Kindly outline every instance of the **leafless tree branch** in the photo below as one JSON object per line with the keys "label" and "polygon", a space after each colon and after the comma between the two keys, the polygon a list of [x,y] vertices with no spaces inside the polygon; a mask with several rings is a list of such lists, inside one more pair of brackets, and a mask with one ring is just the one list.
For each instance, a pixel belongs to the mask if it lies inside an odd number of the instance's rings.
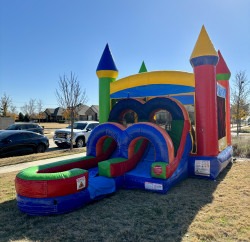
{"label": "leafless tree branch", "polygon": [[12,104],[12,100],[5,92],[4,95],[1,97],[0,102],[0,110],[2,114],[4,117],[7,116],[8,110]]}
{"label": "leafless tree branch", "polygon": [[241,125],[241,119],[249,115],[249,101],[250,87],[250,83],[245,72],[246,71],[238,71],[235,76],[233,87],[231,91],[231,113],[232,117],[236,119],[237,125],[237,136],[239,132]]}
{"label": "leafless tree branch", "polygon": [[[69,77],[64,74],[64,75],[59,77],[59,81],[58,83],[59,87],[56,91],[56,95],[59,106],[65,109],[66,110],[70,110],[71,135],[71,138],[73,135],[73,128],[74,118],[78,110],[78,108],[77,110],[79,104],[84,104],[86,103],[88,98],[87,99],[86,91],[81,89],[81,87],[77,77],[73,72],[71,72]],[[71,141],[71,149],[73,148],[73,144]]]}

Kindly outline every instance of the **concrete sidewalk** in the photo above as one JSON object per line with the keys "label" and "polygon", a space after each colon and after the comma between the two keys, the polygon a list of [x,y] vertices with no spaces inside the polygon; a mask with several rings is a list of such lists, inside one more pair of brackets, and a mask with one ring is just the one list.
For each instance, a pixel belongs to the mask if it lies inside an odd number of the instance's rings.
{"label": "concrete sidewalk", "polygon": [[42,165],[59,161],[69,159],[80,157],[82,157],[86,156],[86,152],[82,152],[84,153],[70,155],[66,156],[62,156],[48,159],[39,160],[31,162],[23,163],[12,165],[0,167],[0,174],[2,174],[12,172],[19,171],[32,166]]}

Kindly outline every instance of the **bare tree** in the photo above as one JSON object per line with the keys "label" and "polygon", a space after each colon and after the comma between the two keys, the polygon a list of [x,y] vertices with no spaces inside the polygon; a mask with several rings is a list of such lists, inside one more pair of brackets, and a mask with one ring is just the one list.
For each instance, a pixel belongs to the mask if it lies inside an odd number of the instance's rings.
{"label": "bare tree", "polygon": [[10,107],[10,112],[12,113],[16,113],[17,111],[16,106],[12,105]]}
{"label": "bare tree", "polygon": [[40,120],[42,116],[43,103],[41,99],[40,98],[37,102],[37,107],[38,117],[38,121],[40,124]]}
{"label": "bare tree", "polygon": [[[82,90],[79,82],[76,75],[75,74],[71,72],[69,77],[64,74],[64,75],[59,77],[59,87],[56,91],[56,94],[59,106],[65,109],[70,111],[70,118],[71,132],[71,136],[72,138],[73,136],[73,130],[74,118],[76,114],[78,106],[79,103],[84,104],[86,103],[88,98],[87,97],[85,89],[83,90]],[[73,147],[73,139],[71,138],[71,142],[70,148],[72,151]]]}
{"label": "bare tree", "polygon": [[237,137],[239,133],[239,132],[241,128],[241,120],[242,118],[246,118],[249,113],[249,102],[248,98],[250,93],[250,83],[247,78],[245,71],[240,71],[236,73],[234,81],[234,87],[231,92],[231,113],[232,117],[236,120],[237,128]]}
{"label": "bare tree", "polygon": [[34,118],[35,114],[36,106],[36,99],[30,99],[28,103],[29,104],[25,103],[25,105],[21,107],[22,111],[26,114],[30,116],[28,117],[32,118],[30,119]]}
{"label": "bare tree", "polygon": [[21,109],[24,114],[28,114],[28,106],[26,102],[24,105],[24,106],[21,107]]}
{"label": "bare tree", "polygon": [[8,111],[10,107],[12,104],[12,100],[5,92],[4,94],[1,98],[0,103],[0,110],[3,116],[6,117],[8,115]]}
{"label": "bare tree", "polygon": [[10,107],[10,116],[13,117],[14,121],[16,119],[17,115],[17,111],[16,106],[12,105]]}

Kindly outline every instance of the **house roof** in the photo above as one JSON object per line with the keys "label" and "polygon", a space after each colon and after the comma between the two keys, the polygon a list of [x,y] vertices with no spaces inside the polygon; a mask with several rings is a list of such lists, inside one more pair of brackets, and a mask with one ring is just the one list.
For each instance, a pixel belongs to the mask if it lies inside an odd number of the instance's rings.
{"label": "house roof", "polygon": [[54,111],[54,115],[57,116],[62,116],[64,111],[64,109],[60,107],[57,107]]}
{"label": "house roof", "polygon": [[56,116],[62,116],[64,109],[60,107],[56,107],[58,108],[48,108],[44,111],[47,115]]}
{"label": "house roof", "polygon": [[54,113],[55,109],[53,108],[47,108],[45,109],[47,110],[43,111],[49,115],[55,114]]}
{"label": "house roof", "polygon": [[99,113],[99,105],[92,105],[91,108],[95,113]]}
{"label": "house roof", "polygon": [[78,110],[78,115],[86,115],[86,112],[89,108],[90,107],[86,105],[82,105],[82,104],[78,106],[79,110],[78,108],[79,112]]}
{"label": "house roof", "polygon": [[[97,105],[93,105],[90,107],[86,105],[79,104],[78,107],[78,115],[86,115],[86,112],[90,109],[94,110],[92,111],[98,114],[99,112],[99,106]],[[46,113],[47,115],[56,116],[54,117],[58,116],[62,116],[64,111],[64,108],[58,107],[57,108],[53,109],[55,108],[45,108],[47,109],[43,112]]]}

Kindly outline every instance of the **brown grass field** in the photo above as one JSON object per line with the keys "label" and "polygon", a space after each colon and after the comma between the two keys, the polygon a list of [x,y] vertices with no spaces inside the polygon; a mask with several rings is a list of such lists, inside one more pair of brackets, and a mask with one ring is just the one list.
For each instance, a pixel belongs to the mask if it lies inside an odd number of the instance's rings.
{"label": "brown grass field", "polygon": [[[113,195],[68,214],[52,216],[31,216],[21,213],[16,206],[14,181],[16,172],[0,174],[0,242],[11,241],[96,241],[117,242],[121,241],[142,242],[146,241],[195,242],[216,241],[227,242],[250,241],[250,159],[238,158],[237,160],[229,164],[215,181],[189,178],[176,185],[165,195],[139,190],[120,190]],[[39,156],[30,158],[26,157],[22,162],[38,159]],[[238,150],[246,144],[250,144],[248,139],[246,143],[238,145]],[[245,147],[240,155],[244,158]],[[22,157],[15,157],[20,161]],[[237,142],[243,140],[236,138]],[[69,151],[63,151],[65,155]]]}
{"label": "brown grass field", "polygon": [[119,241],[214,241],[250,241],[250,172],[249,159],[237,161],[229,165],[220,175],[216,181],[188,178],[174,187],[165,196],[140,190],[121,190],[109,197],[84,207],[68,214],[43,217],[37,216],[33,217],[22,213],[16,207],[14,181],[16,173],[0,174],[0,241]]}
{"label": "brown grass field", "polygon": [[40,123],[38,124],[44,127],[44,129],[54,129],[65,128],[70,125],[67,123],[56,123],[52,122],[50,123]]}
{"label": "brown grass field", "polygon": [[44,127],[44,135],[48,137],[49,138],[53,138],[54,131],[57,129],[67,128],[66,127],[70,125],[67,123],[55,123],[51,122],[53,123],[40,123],[38,124]]}

